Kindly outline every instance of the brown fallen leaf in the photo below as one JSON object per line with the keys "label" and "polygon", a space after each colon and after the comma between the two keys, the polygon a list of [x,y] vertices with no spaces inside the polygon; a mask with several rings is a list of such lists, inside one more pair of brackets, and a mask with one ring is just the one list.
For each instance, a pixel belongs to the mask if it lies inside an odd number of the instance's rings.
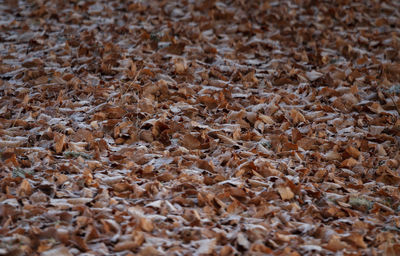
{"label": "brown fallen leaf", "polygon": [[378,144],[376,147],[377,155],[382,156],[386,156],[387,154],[386,150],[385,150],[383,145],[382,144]]}
{"label": "brown fallen leaf", "polygon": [[196,149],[200,148],[201,144],[201,142],[194,136],[190,134],[186,134],[181,140],[182,145],[187,148],[190,149]]}
{"label": "brown fallen leaf", "polygon": [[30,196],[32,193],[32,188],[28,180],[27,179],[23,179],[17,191],[17,195],[21,197]]}
{"label": "brown fallen leaf", "polygon": [[151,232],[154,228],[154,223],[153,225],[152,221],[147,218],[142,217],[141,219],[140,217],[139,223],[141,224],[139,224],[142,230],[147,232]]}
{"label": "brown fallen leaf", "polygon": [[324,157],[323,155],[324,159],[331,161],[334,160],[341,160],[342,158],[341,154],[340,154],[336,151],[330,150],[332,151],[330,151],[325,154],[324,153]]}
{"label": "brown fallen leaf", "polygon": [[174,65],[175,72],[178,74],[184,74],[186,72],[187,68],[187,64],[185,60],[179,59],[177,60],[175,60]]}
{"label": "brown fallen leaf", "polygon": [[54,140],[54,148],[56,153],[59,154],[63,151],[64,146],[66,137],[64,134],[55,133]]}
{"label": "brown fallen leaf", "polygon": [[345,241],[351,242],[352,243],[358,247],[363,249],[368,247],[364,240],[364,236],[356,232],[351,232],[351,234],[347,236],[342,238]]}
{"label": "brown fallen leaf", "polygon": [[289,200],[293,198],[294,198],[294,194],[291,189],[287,186],[279,186],[277,189],[280,196],[281,196],[282,200]]}
{"label": "brown fallen leaf", "polygon": [[220,251],[220,255],[223,256],[227,256],[232,255],[234,254],[234,250],[230,245],[226,245],[222,247]]}
{"label": "brown fallen leaf", "polygon": [[268,125],[274,125],[275,123],[275,121],[269,116],[261,114],[259,114],[258,117],[262,122]]}
{"label": "brown fallen leaf", "polygon": [[296,125],[302,122],[306,122],[306,120],[303,114],[299,111],[295,109],[291,109],[290,114],[292,120],[295,125]]}
{"label": "brown fallen leaf", "polygon": [[250,248],[250,251],[262,253],[267,254],[272,254],[273,252],[274,251],[270,248],[261,243],[257,242],[255,243],[253,243]]}
{"label": "brown fallen leaf", "polygon": [[341,241],[340,237],[336,235],[333,235],[329,240],[328,244],[324,246],[323,247],[328,250],[336,252],[337,251],[339,251],[349,247],[345,242]]}
{"label": "brown fallen leaf", "polygon": [[123,241],[116,243],[113,249],[117,252],[129,250],[134,250],[140,246],[136,241]]}
{"label": "brown fallen leaf", "polygon": [[352,157],[356,159],[358,159],[358,158],[360,155],[361,154],[359,150],[358,150],[352,146],[348,146],[345,151]]}
{"label": "brown fallen leaf", "polygon": [[351,157],[352,158],[345,159],[343,162],[342,160],[341,167],[350,168],[351,168],[358,164],[358,161]]}

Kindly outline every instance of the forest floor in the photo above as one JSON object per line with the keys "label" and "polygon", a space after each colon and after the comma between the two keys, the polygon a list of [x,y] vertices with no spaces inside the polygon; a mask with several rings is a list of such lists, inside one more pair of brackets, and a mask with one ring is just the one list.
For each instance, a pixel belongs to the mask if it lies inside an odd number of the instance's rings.
{"label": "forest floor", "polygon": [[0,8],[0,255],[291,255],[400,255],[400,118],[400,1],[256,1],[194,1],[83,1],[1,0]]}

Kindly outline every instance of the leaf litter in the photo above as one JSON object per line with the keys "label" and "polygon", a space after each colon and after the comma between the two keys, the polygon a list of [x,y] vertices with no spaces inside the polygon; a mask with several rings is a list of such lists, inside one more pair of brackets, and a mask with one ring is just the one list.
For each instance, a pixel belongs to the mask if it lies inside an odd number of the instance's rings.
{"label": "leaf litter", "polygon": [[400,26],[399,3],[395,1],[347,1],[331,2],[293,1],[7,1],[0,4],[0,255],[316,255],[399,255],[400,164],[399,143]]}

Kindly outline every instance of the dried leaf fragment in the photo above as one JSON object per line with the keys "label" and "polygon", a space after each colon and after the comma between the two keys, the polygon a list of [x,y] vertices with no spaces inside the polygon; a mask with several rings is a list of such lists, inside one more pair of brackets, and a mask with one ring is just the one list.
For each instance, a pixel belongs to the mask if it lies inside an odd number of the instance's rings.
{"label": "dried leaf fragment", "polygon": [[356,159],[358,159],[358,158],[360,155],[361,154],[360,151],[352,146],[348,146],[350,147],[347,147],[345,151],[352,157]]}
{"label": "dried leaf fragment", "polygon": [[325,154],[324,153],[324,157],[325,159],[330,161],[335,160],[340,160],[342,159],[341,155],[336,151],[332,150],[330,151]]}
{"label": "dried leaf fragment", "polygon": [[134,250],[138,248],[144,243],[145,239],[143,232],[134,231],[132,235],[130,240],[120,241],[114,246],[114,251]]}
{"label": "dried leaf fragment", "polygon": [[186,72],[187,68],[187,64],[185,60],[179,59],[180,60],[176,60],[174,64],[174,68],[176,73],[179,74],[184,74]]}
{"label": "dried leaf fragment", "polygon": [[142,230],[147,232],[151,232],[154,228],[154,226],[152,222],[152,221],[147,218],[143,218],[145,217],[141,218],[140,217],[139,223],[141,224],[139,224]]}
{"label": "dried leaf fragment", "polygon": [[248,249],[250,248],[250,243],[248,239],[246,237],[241,231],[240,233],[238,233],[237,237],[237,241],[238,245],[242,246],[243,248]]}
{"label": "dried leaf fragment", "polygon": [[349,158],[344,160],[341,164],[341,166],[347,168],[351,168],[358,164],[358,161],[351,157]]}
{"label": "dried leaf fragment", "polygon": [[114,247],[114,251],[118,252],[128,250],[133,250],[139,247],[140,246],[137,242],[133,241],[120,241],[122,242],[118,242]]}
{"label": "dried leaf fragment", "polygon": [[310,81],[314,81],[318,79],[323,76],[323,74],[314,70],[310,72],[306,72],[306,76]]}
{"label": "dried leaf fragment", "polygon": [[196,242],[200,244],[199,248],[197,249],[196,254],[199,255],[212,254],[213,250],[214,251],[216,244],[216,239],[206,239]]}
{"label": "dried leaf fragment", "polygon": [[55,141],[54,148],[56,153],[58,154],[62,152],[64,147],[66,136],[63,134],[56,133],[54,137],[54,143]]}
{"label": "dried leaf fragment", "polygon": [[328,244],[323,248],[328,249],[328,250],[336,252],[337,251],[342,250],[348,247],[348,246],[345,242],[341,241],[340,237],[336,236],[338,235],[333,235],[329,240]]}
{"label": "dried leaf fragment", "polygon": [[306,120],[303,114],[299,111],[295,109],[293,109],[290,111],[290,115],[292,119],[292,120],[295,125],[302,122],[306,122]]}
{"label": "dried leaf fragment", "polygon": [[293,198],[294,198],[294,194],[290,188],[291,187],[285,186],[279,186],[277,189],[280,196],[281,196],[282,200],[289,200]]}
{"label": "dried leaf fragment", "polygon": [[152,246],[147,246],[143,248],[142,248],[139,253],[138,255],[141,256],[159,256],[163,254],[158,250]]}
{"label": "dried leaf fragment", "polygon": [[382,156],[386,156],[387,154],[386,150],[385,150],[383,145],[382,144],[378,144],[376,147],[377,153],[377,155]]}
{"label": "dried leaf fragment", "polygon": [[28,180],[27,179],[23,179],[23,180],[18,188],[17,192],[18,196],[24,197],[25,196],[30,196],[32,193],[32,188]]}
{"label": "dried leaf fragment", "polygon": [[367,248],[367,245],[364,240],[364,236],[356,232],[352,232],[351,234],[343,238],[346,241],[352,242],[355,245],[360,248]]}
{"label": "dried leaf fragment", "polygon": [[250,251],[254,252],[258,252],[266,254],[272,254],[273,252],[274,251],[270,248],[261,243],[253,243],[251,246]]}
{"label": "dried leaf fragment", "polygon": [[275,121],[269,116],[262,114],[261,113],[258,117],[261,121],[268,125],[272,125],[275,124]]}
{"label": "dried leaf fragment", "polygon": [[183,146],[189,149],[196,149],[200,148],[201,144],[201,142],[194,136],[190,134],[186,134],[182,139],[181,141]]}

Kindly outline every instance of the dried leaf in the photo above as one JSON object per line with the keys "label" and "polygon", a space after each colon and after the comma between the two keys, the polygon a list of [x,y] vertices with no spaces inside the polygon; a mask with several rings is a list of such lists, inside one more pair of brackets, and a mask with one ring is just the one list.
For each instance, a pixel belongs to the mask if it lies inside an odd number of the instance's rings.
{"label": "dried leaf", "polygon": [[140,218],[139,223],[141,224],[139,224],[142,230],[148,232],[150,232],[154,229],[154,225],[153,225],[152,221],[146,218]]}
{"label": "dried leaf", "polygon": [[200,148],[201,144],[199,140],[194,136],[190,134],[186,134],[182,139],[181,141],[183,146],[184,146],[189,149],[196,149]]}
{"label": "dried leaf", "polygon": [[59,154],[63,151],[66,137],[64,134],[60,134],[56,133],[54,137],[54,148],[56,153]]}
{"label": "dried leaf", "polygon": [[346,160],[342,161],[341,166],[347,168],[351,168],[358,164],[358,161],[353,158],[347,158],[349,159],[344,159]]}
{"label": "dried leaf", "polygon": [[140,246],[136,241],[122,241],[115,244],[114,249],[114,251],[118,252],[128,250],[134,250]]}
{"label": "dried leaf", "polygon": [[306,120],[303,114],[298,111],[299,110],[293,109],[290,111],[290,115],[294,124],[297,124],[302,122],[306,122]]}
{"label": "dried leaf", "polygon": [[306,74],[307,78],[311,81],[314,81],[318,79],[323,76],[323,74],[314,70],[310,71],[312,72],[306,72]]}
{"label": "dried leaf", "polygon": [[333,235],[329,240],[328,244],[325,246],[323,247],[331,251],[335,251],[333,252],[339,251],[345,249],[349,247],[346,243],[341,241],[340,237]]}
{"label": "dried leaf", "polygon": [[237,237],[237,241],[238,245],[242,246],[243,248],[248,249],[250,248],[250,243],[244,234],[240,232],[241,233],[238,233]]}
{"label": "dried leaf", "polygon": [[281,196],[282,200],[289,200],[294,198],[294,194],[290,188],[286,186],[279,186],[277,189],[280,196]]}
{"label": "dried leaf", "polygon": [[18,188],[17,192],[18,196],[22,197],[29,196],[32,194],[32,188],[28,180],[27,179],[23,179],[19,187]]}
{"label": "dried leaf", "polygon": [[346,241],[348,241],[352,243],[358,247],[361,248],[367,248],[367,245],[364,240],[364,237],[360,234],[356,232],[352,232],[350,235],[343,238]]}
{"label": "dried leaf", "polygon": [[345,151],[352,157],[356,159],[358,159],[358,158],[360,155],[361,154],[359,150],[358,150],[352,146],[348,146],[350,147],[347,147]]}
{"label": "dried leaf", "polygon": [[198,241],[196,242],[199,244],[199,248],[197,249],[196,254],[201,255],[208,254],[212,254],[215,248],[216,244],[216,239],[207,239]]}

